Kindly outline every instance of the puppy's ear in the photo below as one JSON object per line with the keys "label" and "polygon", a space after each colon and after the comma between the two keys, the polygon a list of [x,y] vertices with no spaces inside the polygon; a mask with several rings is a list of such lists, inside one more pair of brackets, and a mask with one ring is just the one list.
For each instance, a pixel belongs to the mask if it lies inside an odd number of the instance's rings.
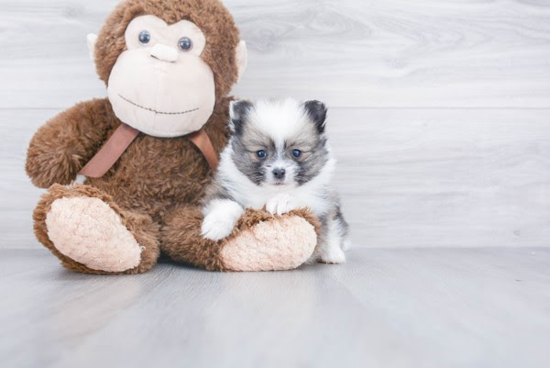
{"label": "puppy's ear", "polygon": [[325,132],[326,124],[327,112],[327,108],[322,102],[315,100],[304,103],[304,109],[315,124],[320,134],[322,134]]}
{"label": "puppy's ear", "polygon": [[241,134],[244,123],[248,114],[253,107],[253,103],[247,100],[239,100],[231,102],[230,107],[230,120],[231,118],[230,125],[231,131],[236,134]]}

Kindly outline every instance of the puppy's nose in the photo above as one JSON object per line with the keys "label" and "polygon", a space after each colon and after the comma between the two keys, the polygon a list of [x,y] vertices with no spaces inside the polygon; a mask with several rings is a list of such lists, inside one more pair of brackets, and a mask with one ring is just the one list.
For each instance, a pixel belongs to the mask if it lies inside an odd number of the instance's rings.
{"label": "puppy's nose", "polygon": [[275,178],[280,180],[285,178],[286,170],[284,169],[274,169],[273,172],[273,176],[274,174]]}

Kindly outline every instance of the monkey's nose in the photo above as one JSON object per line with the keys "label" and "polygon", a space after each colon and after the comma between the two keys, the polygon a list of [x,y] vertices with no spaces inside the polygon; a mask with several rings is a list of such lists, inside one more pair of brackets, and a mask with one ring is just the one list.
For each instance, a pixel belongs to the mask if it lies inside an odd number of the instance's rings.
{"label": "monkey's nose", "polygon": [[285,178],[286,172],[286,170],[284,169],[274,169],[273,172],[273,176],[274,174],[275,178],[280,180]]}
{"label": "monkey's nose", "polygon": [[163,44],[157,43],[151,50],[151,56],[159,60],[167,62],[176,62],[178,58],[178,52],[175,48],[167,46]]}

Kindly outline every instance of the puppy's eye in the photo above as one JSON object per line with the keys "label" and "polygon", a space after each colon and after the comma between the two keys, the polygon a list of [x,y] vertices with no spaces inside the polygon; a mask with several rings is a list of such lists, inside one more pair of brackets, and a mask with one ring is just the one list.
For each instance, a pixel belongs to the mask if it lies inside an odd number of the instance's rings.
{"label": "puppy's eye", "polygon": [[191,39],[187,37],[182,37],[178,42],[178,47],[183,51],[188,51],[192,49],[193,45],[193,43]]}
{"label": "puppy's eye", "polygon": [[300,158],[302,155],[302,151],[297,149],[296,149],[292,151],[292,155],[296,158]]}
{"label": "puppy's eye", "polygon": [[144,45],[148,44],[151,40],[151,35],[147,30],[146,32],[145,30],[140,33],[138,39],[139,37],[139,42]]}
{"label": "puppy's eye", "polygon": [[267,157],[267,152],[265,150],[261,150],[257,152],[257,156],[261,159],[263,159]]}

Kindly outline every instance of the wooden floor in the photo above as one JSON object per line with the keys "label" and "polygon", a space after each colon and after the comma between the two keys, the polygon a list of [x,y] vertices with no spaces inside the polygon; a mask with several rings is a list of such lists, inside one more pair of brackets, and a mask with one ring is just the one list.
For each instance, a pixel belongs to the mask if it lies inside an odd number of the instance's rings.
{"label": "wooden floor", "polygon": [[0,250],[0,324],[2,331],[0,342],[1,367],[242,367],[423,367],[548,368],[550,361],[550,249],[525,248],[521,249],[412,249],[392,250],[364,249],[352,251],[347,266],[307,266],[292,272],[244,274],[212,273],[167,263],[161,264],[148,274],[128,277],[102,277],[72,274],[62,269],[45,250]]}

